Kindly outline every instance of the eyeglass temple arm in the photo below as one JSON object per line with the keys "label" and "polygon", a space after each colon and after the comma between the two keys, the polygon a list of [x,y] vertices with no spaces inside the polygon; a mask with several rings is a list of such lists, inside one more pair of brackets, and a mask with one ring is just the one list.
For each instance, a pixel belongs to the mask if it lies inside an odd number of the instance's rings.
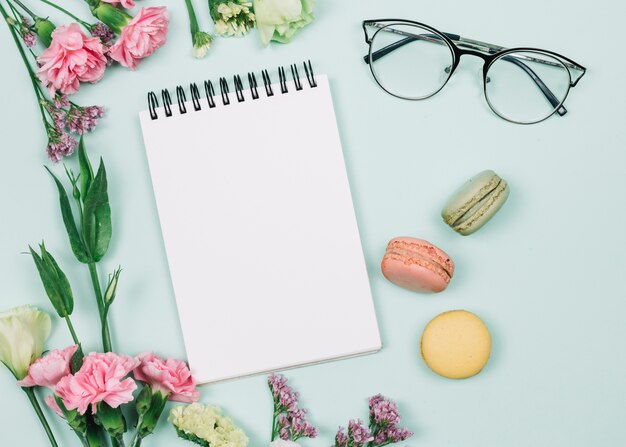
{"label": "eyeglass temple arm", "polygon": [[[370,56],[373,63],[388,54],[405,45],[416,40],[423,40],[439,44],[443,44],[440,38],[433,34],[425,34],[406,37],[363,57],[364,61],[368,64],[370,63]],[[526,72],[531,78],[553,107],[557,107],[560,102],[546,85],[532,69],[517,58],[513,56],[504,56],[502,59],[514,64]],[[474,45],[475,41],[465,41],[458,35],[446,33],[444,34],[452,40],[458,41],[460,45],[466,46],[484,51],[493,52],[502,51],[503,47],[492,46],[486,49],[486,43],[482,46]],[[561,117],[568,112],[564,106],[560,106],[556,111]],[[536,61],[542,62],[540,59]]]}

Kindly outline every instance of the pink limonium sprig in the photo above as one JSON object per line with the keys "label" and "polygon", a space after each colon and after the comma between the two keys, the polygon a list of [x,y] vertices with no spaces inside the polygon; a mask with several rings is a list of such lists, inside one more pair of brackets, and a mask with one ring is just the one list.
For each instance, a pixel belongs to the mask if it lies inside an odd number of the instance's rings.
{"label": "pink limonium sprig", "polygon": [[407,429],[398,426],[401,419],[398,407],[396,403],[379,394],[369,398],[369,426],[367,426],[359,419],[351,420],[348,425],[347,434],[343,427],[340,426],[335,438],[335,447],[380,447],[403,441],[411,437],[413,433]]}
{"label": "pink limonium sprig", "polygon": [[310,423],[307,418],[307,410],[299,408],[298,403],[299,395],[287,384],[287,380],[283,375],[277,374],[273,374],[268,377],[268,384],[272,394],[274,407],[273,412],[272,430],[271,441],[273,441],[278,437],[283,440],[295,441],[301,438],[314,438],[319,434],[319,430]]}

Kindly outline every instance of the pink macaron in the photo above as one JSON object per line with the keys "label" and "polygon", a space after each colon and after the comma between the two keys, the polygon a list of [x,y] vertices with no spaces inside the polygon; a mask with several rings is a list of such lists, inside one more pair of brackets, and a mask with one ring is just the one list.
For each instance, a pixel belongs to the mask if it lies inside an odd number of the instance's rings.
{"label": "pink macaron", "polygon": [[381,264],[382,273],[391,282],[401,287],[418,292],[440,292],[446,289],[453,275],[454,269],[454,264],[448,255],[442,250],[424,240],[408,237],[398,237],[390,240]]}

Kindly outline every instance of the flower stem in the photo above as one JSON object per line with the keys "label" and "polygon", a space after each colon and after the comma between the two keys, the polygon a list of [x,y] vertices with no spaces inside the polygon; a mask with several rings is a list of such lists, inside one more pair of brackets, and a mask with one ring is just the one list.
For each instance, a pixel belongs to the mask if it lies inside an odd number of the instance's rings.
{"label": "flower stem", "polygon": [[68,328],[71,334],[73,340],[76,345],[80,345],[80,343],[77,336],[70,318],[69,315],[66,315],[65,318]]}
{"label": "flower stem", "polygon": [[[134,435],[131,441],[130,446],[131,447],[140,447],[143,438],[139,436],[139,432],[137,430]],[[137,426],[138,428],[140,424],[140,423],[138,421]]]}
{"label": "flower stem", "polygon": [[[27,58],[19,39],[16,34],[15,29],[11,26],[9,26],[9,30],[12,36],[26,68],[30,76],[32,85],[36,95],[38,104],[46,132],[48,129],[49,123],[47,121],[40,97],[41,93],[36,76]],[[5,21],[9,18],[8,14],[0,2],[0,14],[4,17]]]}
{"label": "flower stem", "polygon": [[[66,9],[48,0],[39,0],[46,4],[62,12],[79,23],[88,30],[91,29],[91,24],[88,23],[82,20],[72,13]],[[14,1],[18,1],[20,0],[16,0]]]}
{"label": "flower stem", "polygon": [[273,442],[275,439],[277,432],[277,425],[276,420],[278,413],[277,414],[276,404],[274,404],[273,418],[272,421],[272,431],[271,438],[270,442]]}
{"label": "flower stem", "polygon": [[105,307],[97,270],[95,261],[88,264],[91,279],[101,320],[101,324],[103,348],[104,352],[112,352],[112,346],[107,319],[105,312]]}
{"label": "flower stem", "polygon": [[50,443],[53,447],[59,447],[55,439],[51,429],[35,395],[33,388],[29,387],[22,387],[32,405],[40,421],[44,428],[49,439]]}
{"label": "flower stem", "polygon": [[36,20],[38,17],[27,7],[19,0],[11,0],[13,1],[19,5],[28,15],[30,15],[33,20]]}
{"label": "flower stem", "polygon": [[193,5],[191,1],[192,0],[185,0],[185,2],[187,9],[189,17],[190,25],[190,30],[192,38],[192,43],[196,33],[199,31],[199,26]]}

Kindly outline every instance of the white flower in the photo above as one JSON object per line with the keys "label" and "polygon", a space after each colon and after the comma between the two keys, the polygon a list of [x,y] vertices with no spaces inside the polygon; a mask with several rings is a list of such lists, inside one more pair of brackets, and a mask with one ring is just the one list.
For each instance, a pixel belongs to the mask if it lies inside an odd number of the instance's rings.
{"label": "white flower", "polygon": [[22,380],[28,373],[29,366],[42,355],[45,343],[51,331],[51,320],[48,314],[30,306],[21,306],[0,314],[0,360],[13,374],[18,380]]}
{"label": "white flower", "polygon": [[231,419],[222,415],[219,408],[196,403],[186,406],[178,406],[173,408],[170,413],[168,420],[172,423],[180,437],[198,443],[198,439],[205,442],[212,447],[247,447],[249,440],[243,431],[238,427],[234,423]]}
{"label": "white flower", "polygon": [[293,441],[279,439],[274,441],[269,444],[269,447],[300,447],[299,444]]}
{"label": "white flower", "polygon": [[235,36],[240,37],[247,33],[255,24],[255,14],[251,11],[252,5],[252,1],[240,0],[209,0],[209,8],[211,16],[215,24],[215,33],[220,36]]}
{"label": "white flower", "polygon": [[194,57],[199,58],[204,58],[207,54],[213,40],[213,37],[209,34],[205,32],[200,31],[195,33],[193,37],[193,53]]}
{"label": "white flower", "polygon": [[256,16],[257,27],[263,44],[268,45],[271,40],[283,43],[288,43],[299,30],[313,21],[314,17],[313,8],[315,4],[315,0],[254,0],[254,9]]}
{"label": "white flower", "polygon": [[228,32],[229,28],[227,24],[222,20],[219,20],[215,22],[215,33],[219,35],[224,35]]}

